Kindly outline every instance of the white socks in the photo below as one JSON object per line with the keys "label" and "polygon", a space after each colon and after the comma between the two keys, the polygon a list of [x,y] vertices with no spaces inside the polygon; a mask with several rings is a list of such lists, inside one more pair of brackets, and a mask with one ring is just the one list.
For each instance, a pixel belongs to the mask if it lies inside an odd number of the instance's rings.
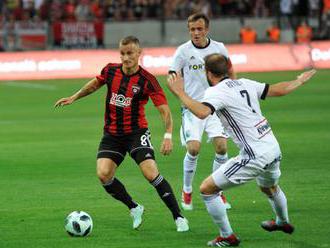
{"label": "white socks", "polygon": [[220,236],[225,237],[226,237],[230,236],[233,232],[233,231],[229,222],[226,210],[226,208],[222,200],[220,199],[218,194],[208,195],[201,194],[202,197],[206,206],[208,212],[211,216],[215,224],[219,227],[220,235]]}
{"label": "white socks", "polygon": [[215,154],[215,157],[213,163],[213,172],[218,169],[221,165],[227,162],[228,158],[228,154],[227,153],[223,155],[219,154]]}
{"label": "white socks", "polygon": [[[192,184],[193,180],[196,170],[197,166],[198,156],[193,156],[187,152],[183,161],[183,167],[184,171],[183,180],[183,191],[187,193],[191,193],[192,191]],[[217,170],[218,168],[228,160],[228,156],[227,153],[223,155],[217,154],[216,153],[213,163],[213,171]]]}
{"label": "white socks", "polygon": [[268,200],[276,216],[276,223],[279,224],[285,223],[289,223],[287,201],[286,197],[284,193],[278,185],[277,187],[277,191],[271,196],[273,197],[269,197]]}
{"label": "white socks", "polygon": [[184,171],[183,180],[184,184],[183,185],[183,191],[187,193],[191,193],[192,191],[192,182],[196,171],[198,156],[193,156],[191,155],[187,152],[183,161],[183,167]]}

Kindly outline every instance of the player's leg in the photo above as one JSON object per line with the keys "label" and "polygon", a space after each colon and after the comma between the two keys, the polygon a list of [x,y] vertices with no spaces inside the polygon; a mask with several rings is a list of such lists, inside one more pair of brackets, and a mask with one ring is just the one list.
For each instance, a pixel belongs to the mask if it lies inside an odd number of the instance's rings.
{"label": "player's leg", "polygon": [[257,183],[262,191],[267,197],[273,211],[276,217],[275,220],[271,220],[265,221],[261,224],[262,228],[268,231],[282,231],[290,234],[294,231],[294,227],[289,221],[287,201],[285,194],[278,185],[278,182],[281,174],[280,169],[280,165],[279,161],[277,161],[268,165],[264,173],[257,177]]}
{"label": "player's leg", "polygon": [[166,179],[161,175],[160,174],[157,168],[156,164],[154,160],[149,159],[142,161],[139,165],[140,169],[144,176],[155,189],[162,200],[172,213],[174,219],[176,219],[180,217],[183,217],[180,212],[180,210],[176,199],[172,189],[170,185]]}
{"label": "player's leg", "polygon": [[228,135],[225,133],[224,128],[220,120],[217,115],[212,115],[207,118],[205,122],[205,131],[207,134],[210,141],[212,139],[215,150],[215,156],[213,164],[213,171],[217,170],[220,166],[227,162],[228,158],[227,151],[227,141]]}
{"label": "player's leg", "polygon": [[182,144],[186,146],[187,151],[183,161],[183,181],[182,200],[181,205],[184,210],[192,210],[193,206],[192,201],[193,181],[197,166],[198,157],[200,149],[202,136],[204,127],[204,121],[199,119],[190,112],[185,110],[182,117],[182,125],[180,131],[180,135]]}
{"label": "player's leg", "polygon": [[215,157],[213,163],[213,171],[217,170],[220,166],[224,164],[228,161],[227,146],[227,138],[218,136],[213,138],[213,142],[215,150]]}
{"label": "player's leg", "polygon": [[138,205],[134,202],[133,202],[131,197],[127,192],[123,184],[116,178],[115,177],[115,172],[117,167],[116,163],[112,160],[107,158],[99,158],[97,161],[97,174],[104,188],[111,196],[125,204],[129,209],[135,208]]}
{"label": "player's leg", "polygon": [[222,190],[226,190],[230,188],[238,186],[251,180],[256,178],[262,170],[255,161],[244,157],[238,156],[230,159],[203,182],[201,186],[200,190],[208,211],[212,218],[219,228],[220,235],[208,243],[209,246],[237,246],[240,241],[233,232],[228,221],[227,213],[224,202],[220,201],[216,194]]}
{"label": "player's leg", "polygon": [[141,133],[133,135],[128,145],[130,154],[131,156],[139,166],[140,169],[145,178],[154,186],[157,192],[162,200],[171,212],[175,221],[182,223],[183,221],[186,222],[185,228],[177,228],[178,231],[189,231],[188,221],[181,215],[179,207],[176,199],[172,189],[170,185],[165,178],[162,177],[159,172],[155,160],[154,151],[151,143],[149,130],[146,130]]}
{"label": "player's leg", "polygon": [[[223,173],[218,170],[218,171],[214,173],[203,181],[200,187],[200,191],[208,212],[212,218],[215,224],[218,226],[220,235],[215,238],[215,239],[208,242],[207,245],[216,247],[220,246],[237,246],[240,242],[236,235],[234,234],[232,229],[227,215],[227,211],[225,205],[223,201],[219,200],[219,191],[223,188],[229,188],[235,186],[225,177]],[[214,180],[216,176],[216,181]]]}
{"label": "player's leg", "polygon": [[[227,140],[228,136],[224,131],[224,129],[219,119],[216,115],[211,115],[213,116],[208,117],[206,122],[205,125],[205,131],[210,139],[212,139],[215,151],[215,155],[213,163],[213,172],[217,170],[220,166],[224,164],[228,161],[227,146]],[[223,201],[224,202],[227,209],[230,209],[231,207],[230,203],[227,200],[223,192],[219,192],[220,196]]]}
{"label": "player's leg", "polygon": [[[166,179],[160,174],[157,168],[155,161],[152,159],[148,159],[139,163],[139,168],[140,166],[141,171],[144,176],[156,190],[159,196],[171,212],[174,220],[175,220],[177,227],[177,231],[181,232],[189,230],[188,221],[181,215],[179,207],[176,199],[172,189],[170,185]],[[138,154],[136,154],[138,161]],[[142,154],[142,151],[138,152]]]}
{"label": "player's leg", "polygon": [[[224,164],[228,161],[227,146],[227,138],[223,137],[215,137],[213,138],[213,142],[215,149],[216,153],[215,156],[213,163],[213,172],[217,170],[220,166]],[[219,192],[221,200],[223,201],[226,207],[226,209],[231,209],[231,205],[227,200],[227,199],[222,191]]]}
{"label": "player's leg", "polygon": [[294,230],[294,226],[289,222],[288,212],[287,201],[286,197],[284,193],[278,185],[273,185],[275,186],[267,187],[260,187],[262,192],[266,194],[268,196],[268,200],[276,217],[274,221],[274,219],[264,221],[261,223],[261,227],[265,230],[270,232],[275,231],[282,231],[289,234],[292,234]]}
{"label": "player's leg", "polygon": [[115,177],[115,173],[117,168],[121,163],[125,156],[126,151],[120,144],[120,140],[116,140],[119,138],[108,135],[104,135],[100,143],[98,152],[97,157],[97,175],[107,193],[117,200],[120,201],[128,207],[131,215],[133,219],[133,228],[135,229],[139,227],[142,222],[143,206],[140,205],[134,202],[122,183]]}
{"label": "player's leg", "polygon": [[186,147],[187,151],[183,161],[183,179],[182,200],[181,205],[184,210],[192,210],[193,208],[192,199],[193,185],[193,180],[196,172],[199,153],[201,143],[199,141],[193,140],[188,142],[187,141]]}

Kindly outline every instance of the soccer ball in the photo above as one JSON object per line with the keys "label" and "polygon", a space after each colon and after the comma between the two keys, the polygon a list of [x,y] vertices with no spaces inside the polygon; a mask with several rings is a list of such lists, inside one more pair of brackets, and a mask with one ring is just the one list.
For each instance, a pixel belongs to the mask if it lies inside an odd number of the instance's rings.
{"label": "soccer ball", "polygon": [[92,219],[90,215],[83,211],[74,211],[67,216],[65,220],[65,229],[70,236],[79,237],[83,237],[89,235],[91,232],[93,227],[93,223]]}

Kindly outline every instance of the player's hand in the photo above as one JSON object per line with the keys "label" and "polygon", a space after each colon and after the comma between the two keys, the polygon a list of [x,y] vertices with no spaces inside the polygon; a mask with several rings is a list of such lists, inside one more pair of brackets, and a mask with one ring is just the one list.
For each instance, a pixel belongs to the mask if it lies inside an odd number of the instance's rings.
{"label": "player's hand", "polygon": [[165,155],[165,156],[170,154],[173,148],[172,139],[164,138],[164,139],[161,145],[161,149],[160,150],[161,154]]}
{"label": "player's hand", "polygon": [[304,72],[297,77],[297,80],[304,84],[306,82],[317,72],[315,71],[317,70],[314,69]]}
{"label": "player's hand", "polygon": [[67,98],[63,98],[57,101],[54,106],[55,108],[58,107],[59,107],[72,104],[74,102],[74,98],[72,97],[65,97]]}
{"label": "player's hand", "polygon": [[180,73],[172,73],[168,76],[167,81],[167,85],[170,90],[176,95],[180,94],[179,93],[184,91],[184,82],[182,77]]}

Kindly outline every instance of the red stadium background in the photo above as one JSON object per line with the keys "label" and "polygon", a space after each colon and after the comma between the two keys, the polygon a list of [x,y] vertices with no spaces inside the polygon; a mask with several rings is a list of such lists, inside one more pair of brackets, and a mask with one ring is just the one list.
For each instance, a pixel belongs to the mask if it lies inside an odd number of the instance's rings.
{"label": "red stadium background", "polygon": [[[120,62],[118,50],[72,50],[70,51],[50,51],[28,52],[9,52],[0,54],[0,80],[17,80],[67,78],[87,78],[92,77],[99,73],[103,66],[109,62]],[[300,45],[296,44],[265,44],[243,45],[227,45],[236,72],[282,71],[289,70],[300,70],[311,67],[320,68],[330,68],[330,42],[311,42],[313,43]],[[141,57],[141,65],[155,75],[163,75],[167,73],[175,48],[145,48]]]}

